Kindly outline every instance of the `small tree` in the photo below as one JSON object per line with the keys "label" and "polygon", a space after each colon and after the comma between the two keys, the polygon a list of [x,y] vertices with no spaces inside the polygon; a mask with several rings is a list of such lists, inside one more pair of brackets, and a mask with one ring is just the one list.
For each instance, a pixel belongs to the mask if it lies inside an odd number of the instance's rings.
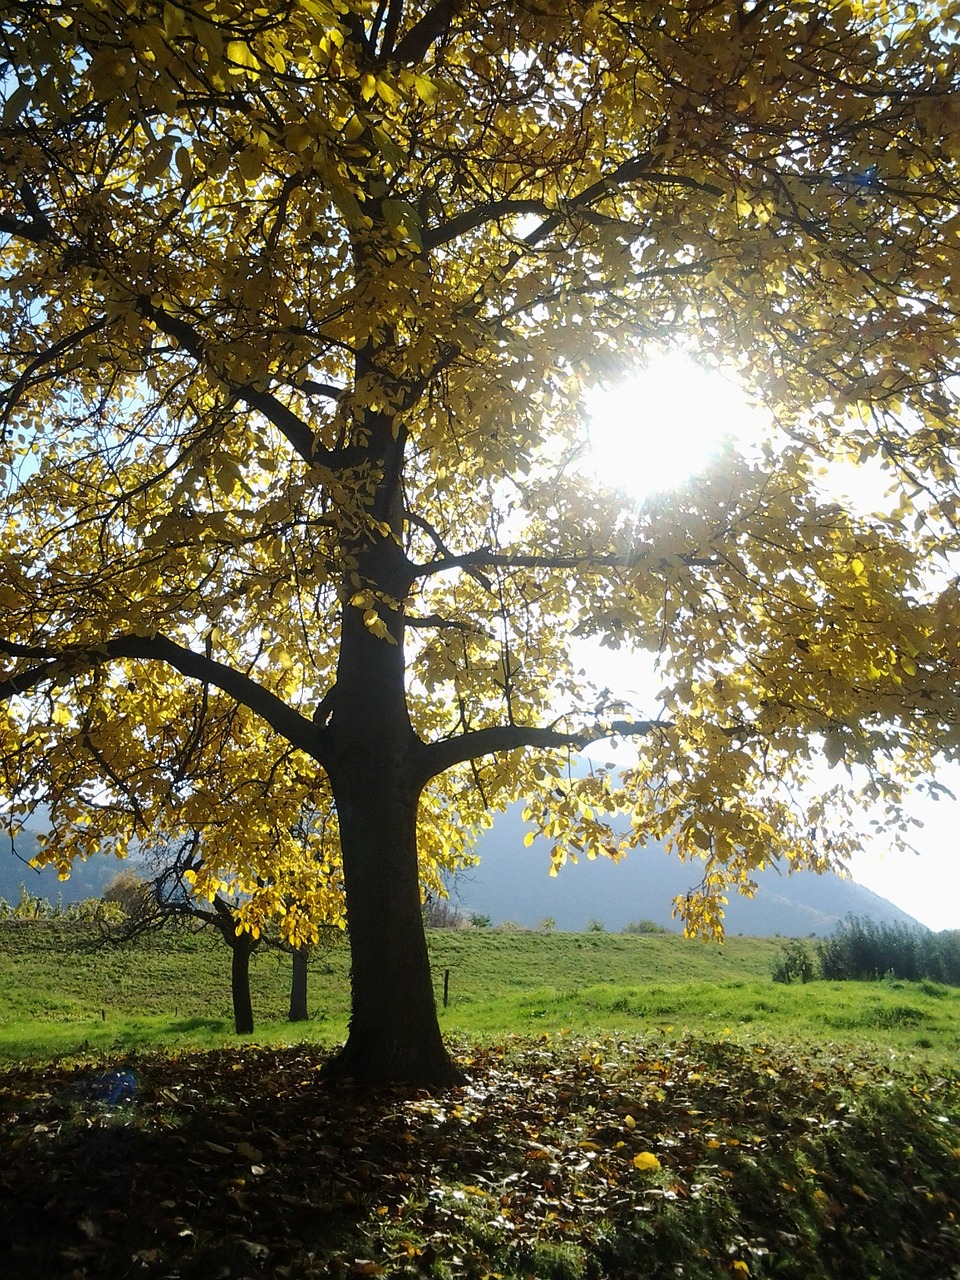
{"label": "small tree", "polygon": [[773,966],[772,977],[774,982],[787,984],[795,982],[807,983],[813,980],[816,975],[816,965],[806,946],[802,941],[795,939],[790,941],[777,958]]}
{"label": "small tree", "polygon": [[104,903],[115,904],[120,907],[127,918],[134,918],[141,916],[148,905],[152,890],[150,884],[128,866],[116,874],[105,886],[101,898]]}
{"label": "small tree", "polygon": [[254,1029],[249,967],[251,956],[260,940],[240,924],[240,904],[219,894],[206,901],[198,899],[193,891],[193,883],[202,863],[199,851],[199,838],[195,835],[175,847],[155,847],[143,853],[144,862],[154,873],[144,880],[123,871],[111,883],[121,882],[114,901],[122,899],[124,914],[122,920],[102,923],[101,936],[104,941],[115,944],[127,943],[144,934],[173,926],[200,926],[215,929],[231,952],[231,996],[236,1034],[251,1034]]}
{"label": "small tree", "polygon": [[625,934],[638,935],[656,935],[665,934],[667,931],[665,927],[650,919],[642,919],[629,922],[621,928],[621,932]]}
{"label": "small tree", "polygon": [[429,894],[424,898],[423,913],[424,923],[427,928],[436,929],[457,929],[463,927],[466,922],[464,915],[446,896]]}

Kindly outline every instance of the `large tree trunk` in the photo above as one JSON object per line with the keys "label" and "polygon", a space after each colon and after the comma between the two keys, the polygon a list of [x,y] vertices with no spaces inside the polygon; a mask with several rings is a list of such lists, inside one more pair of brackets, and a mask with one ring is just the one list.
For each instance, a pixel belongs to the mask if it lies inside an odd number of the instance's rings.
{"label": "large tree trunk", "polygon": [[[402,617],[380,604],[380,616],[389,627],[394,643],[371,633],[361,609],[347,603],[343,611],[340,655],[330,723],[325,732],[327,765],[338,814],[351,952],[352,1011],[347,1043],[329,1064],[329,1074],[351,1077],[368,1084],[401,1081],[425,1085],[447,1085],[462,1078],[445,1050],[439,1027],[421,911],[416,824],[422,780],[420,771],[422,744],[410,725],[406,704]],[[393,539],[385,539],[357,561],[362,581],[373,582],[396,600],[406,596],[406,583],[397,580],[396,559],[403,556]]]}
{"label": "large tree trunk", "polygon": [[292,950],[292,971],[290,1000],[288,1020],[292,1022],[308,1020],[307,995],[307,978],[308,974],[307,951],[305,947],[297,947]]}
{"label": "large tree trunk", "polygon": [[421,913],[416,843],[416,797],[400,795],[382,765],[365,776],[363,786],[351,797],[337,794],[351,947],[352,1008],[348,1042],[330,1065],[330,1074],[345,1075],[370,1084],[403,1081],[425,1085],[448,1085],[462,1078],[448,1056],[441,1037]]}

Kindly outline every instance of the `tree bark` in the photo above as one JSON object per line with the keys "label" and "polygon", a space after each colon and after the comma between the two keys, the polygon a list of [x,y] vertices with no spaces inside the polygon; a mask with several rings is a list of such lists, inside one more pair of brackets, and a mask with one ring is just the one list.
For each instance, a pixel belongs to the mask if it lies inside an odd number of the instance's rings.
{"label": "tree bark", "polygon": [[229,940],[232,952],[231,985],[235,1030],[237,1035],[252,1034],[254,1027],[249,971],[250,957],[257,944],[248,934],[244,933]]}
{"label": "tree bark", "polygon": [[307,952],[305,948],[299,947],[292,950],[292,968],[290,1002],[288,1020],[294,1022],[308,1020],[307,995],[307,979],[308,975]]}
{"label": "tree bark", "polygon": [[[350,1077],[369,1085],[399,1081],[441,1087],[463,1079],[447,1053],[440,1032],[421,911],[417,841],[417,812],[422,782],[423,744],[410,725],[406,704],[402,616],[381,605],[379,611],[395,642],[374,635],[364,622],[362,610],[348,604],[343,609],[338,670],[326,740],[327,769],[338,814],[351,953],[352,1012],[347,1043],[328,1065],[328,1074]],[[396,556],[403,556],[393,539],[385,539],[358,562],[362,580],[375,582],[397,600],[406,594],[405,584],[396,581]]]}
{"label": "tree bark", "polygon": [[381,767],[367,778],[361,795],[337,795],[351,946],[352,1009],[347,1043],[329,1065],[328,1074],[351,1077],[369,1085],[401,1081],[443,1087],[463,1079],[447,1054],[440,1032],[421,912],[416,844],[416,797],[402,796]]}

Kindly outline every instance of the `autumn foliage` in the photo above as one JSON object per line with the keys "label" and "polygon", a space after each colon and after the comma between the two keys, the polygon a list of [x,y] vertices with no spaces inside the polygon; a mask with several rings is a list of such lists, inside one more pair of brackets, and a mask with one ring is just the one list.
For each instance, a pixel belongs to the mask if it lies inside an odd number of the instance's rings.
{"label": "autumn foliage", "polygon": [[[350,920],[355,1008],[343,1069],[361,1075],[449,1076],[433,1010],[419,904],[491,811],[522,795],[560,863],[664,837],[704,867],[702,889],[682,904],[691,929],[718,929],[724,892],[769,860],[824,868],[855,839],[847,814],[868,801],[893,822],[905,791],[957,745],[956,439],[949,376],[956,367],[960,122],[957,4],[587,3],[583,0],[265,0],[254,8],[231,0],[35,0],[7,5],[2,19],[0,464],[5,508],[0,545],[0,768],[5,801],[52,804],[46,859],[61,867],[101,846],[203,835],[196,893],[240,892],[247,929],[277,914],[290,941],[308,939],[319,922]],[[639,506],[600,490],[575,463],[584,446],[584,393],[672,343],[726,368],[771,412],[770,437],[742,457],[729,449],[689,488]],[[617,704],[579,668],[578,637],[657,656],[663,689],[653,706]],[[862,515],[823,496],[817,474],[837,458],[882,463],[893,491],[878,514]],[[570,775],[569,752],[612,736],[636,743],[635,764],[621,777]],[[821,751],[857,779],[810,800],[811,759]],[[670,428],[637,408],[631,443]],[[633,820],[625,841],[606,822],[618,810]]]}

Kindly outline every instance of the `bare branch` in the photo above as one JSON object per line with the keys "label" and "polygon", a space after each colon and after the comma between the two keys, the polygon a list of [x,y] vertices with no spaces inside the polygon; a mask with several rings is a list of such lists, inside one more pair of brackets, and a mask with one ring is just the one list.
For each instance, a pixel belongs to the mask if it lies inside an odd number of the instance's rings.
{"label": "bare branch", "polygon": [[615,720],[590,726],[578,731],[565,732],[547,728],[511,724],[471,731],[452,738],[425,745],[418,755],[425,782],[454,766],[487,755],[496,754],[524,747],[544,749],[582,749],[594,742],[617,737],[639,737],[668,728],[668,722],[644,720],[633,721]]}

